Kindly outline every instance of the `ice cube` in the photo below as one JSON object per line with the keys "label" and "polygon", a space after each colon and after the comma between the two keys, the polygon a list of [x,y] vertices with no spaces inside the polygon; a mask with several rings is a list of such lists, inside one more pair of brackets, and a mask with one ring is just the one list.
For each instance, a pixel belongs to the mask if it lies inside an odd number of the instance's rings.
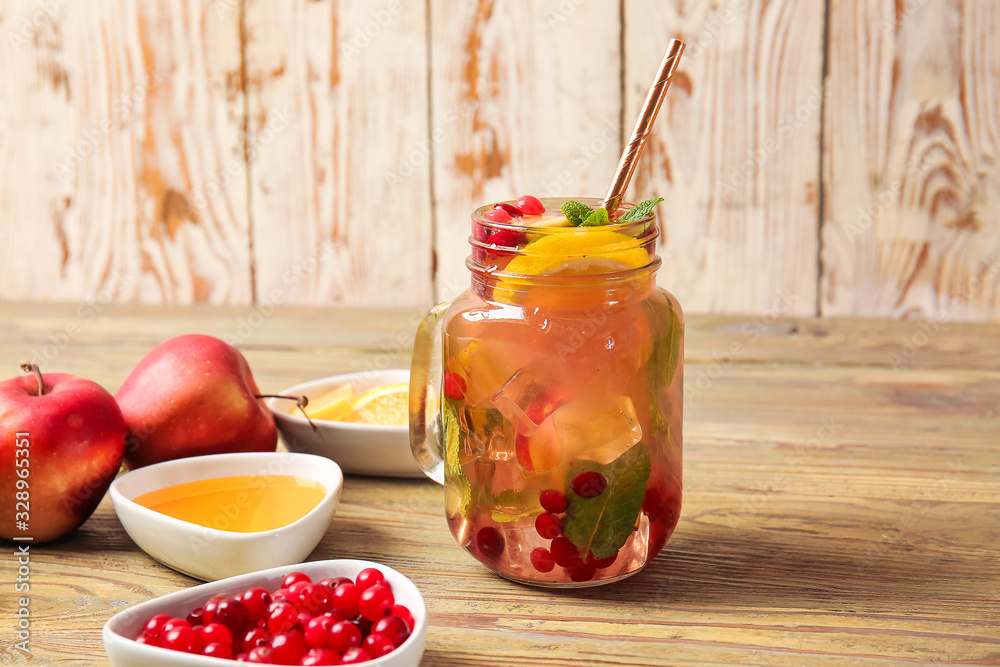
{"label": "ice cube", "polygon": [[552,414],[553,426],[562,444],[563,456],[568,461],[583,459],[605,464],[610,463],[642,439],[642,430],[631,399],[627,396],[618,396],[609,400],[593,401],[576,400],[563,405]]}
{"label": "ice cube", "polygon": [[515,428],[518,432],[526,436],[531,436],[536,430],[564,401],[537,379],[529,368],[520,368],[492,396],[492,403]]}
{"label": "ice cube", "polygon": [[447,361],[447,369],[461,376],[466,385],[464,399],[469,405],[477,406],[488,400],[514,372],[514,366],[508,360],[514,358],[503,341],[480,339],[472,339]]}

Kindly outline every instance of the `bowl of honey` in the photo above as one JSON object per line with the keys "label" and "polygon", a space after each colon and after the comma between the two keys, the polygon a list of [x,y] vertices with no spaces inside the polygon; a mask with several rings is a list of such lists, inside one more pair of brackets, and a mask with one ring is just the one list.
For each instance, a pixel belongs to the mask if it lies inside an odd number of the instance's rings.
{"label": "bowl of honey", "polygon": [[120,476],[111,484],[110,497],[121,524],[133,541],[154,559],[178,571],[201,580],[210,581],[304,561],[324,536],[338,505],[344,476],[338,464],[327,458],[309,454],[281,452],[217,454],[178,459],[135,469]]}

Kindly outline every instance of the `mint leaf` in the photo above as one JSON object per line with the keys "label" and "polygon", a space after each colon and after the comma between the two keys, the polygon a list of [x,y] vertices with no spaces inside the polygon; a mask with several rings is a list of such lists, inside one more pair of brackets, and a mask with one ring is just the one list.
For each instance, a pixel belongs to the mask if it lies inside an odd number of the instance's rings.
{"label": "mint leaf", "polygon": [[587,218],[591,215],[592,211],[589,206],[576,201],[571,200],[566,202],[561,206],[561,210],[572,226],[581,226]]}
{"label": "mint leaf", "polygon": [[[581,460],[574,461],[569,468],[565,490],[568,506],[563,522],[563,533],[584,555],[591,551],[595,558],[605,558],[615,553],[623,546],[632,533],[640,512],[651,470],[651,461],[649,449],[643,442],[639,442],[624,452],[610,464],[603,465],[593,461]],[[583,471],[597,471],[607,479],[607,487],[598,497],[582,498],[573,491],[572,480]]]}
{"label": "mint leaf", "polygon": [[599,208],[592,211],[583,221],[581,225],[586,227],[593,226],[609,225],[609,216],[607,210],[603,208]]}
{"label": "mint leaf", "polygon": [[461,466],[459,455],[461,444],[461,429],[458,408],[454,400],[445,398],[443,408],[443,439],[445,466],[445,484],[446,508],[450,515],[458,514],[466,517],[471,499],[471,485]]}
{"label": "mint leaf", "polygon": [[[650,394],[652,400],[651,411],[651,420],[654,433],[659,436],[668,433],[668,416],[664,414],[661,405],[661,393],[672,381],[680,360],[680,350],[683,331],[677,304],[668,303],[647,311],[650,321],[651,329],[655,332],[660,332],[654,343],[648,367]],[[661,321],[658,317],[664,307],[670,307],[670,322]]]}
{"label": "mint leaf", "polygon": [[618,220],[620,222],[633,222],[641,220],[649,216],[655,206],[664,200],[662,198],[657,198],[644,201],[625,212]]}

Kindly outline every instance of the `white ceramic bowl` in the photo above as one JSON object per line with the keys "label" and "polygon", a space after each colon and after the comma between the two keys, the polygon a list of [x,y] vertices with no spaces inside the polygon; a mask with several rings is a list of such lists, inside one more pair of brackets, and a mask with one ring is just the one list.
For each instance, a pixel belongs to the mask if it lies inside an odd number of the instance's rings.
{"label": "white ceramic bowl", "polygon": [[[338,504],[343,484],[343,473],[336,463],[323,457],[287,452],[221,454],[191,457],[164,462],[136,469],[118,477],[110,487],[111,499],[122,526],[137,545],[156,560],[185,574],[208,581],[279,566],[300,563],[309,555],[325,534]],[[215,477],[259,474],[292,475],[320,482],[327,490],[321,502],[302,518],[281,528],[257,532],[234,532],[205,527],[168,516],[133,502],[140,495],[166,486]]]}
{"label": "white ceramic bowl", "polygon": [[[314,431],[307,419],[287,400],[267,399],[267,404],[274,414],[277,426],[287,447],[292,451],[316,454],[335,460],[345,473],[378,476],[409,477],[425,477],[414,460],[410,444],[408,426],[388,426],[319,420],[312,420],[316,427]],[[284,395],[303,395],[315,399],[339,386],[350,384],[359,395],[379,386],[409,382],[409,370],[391,370],[367,371],[327,377],[287,388],[280,393]]]}
{"label": "white ceramic bowl", "polygon": [[192,609],[202,605],[207,599],[217,594],[231,595],[259,585],[270,591],[276,590],[284,576],[293,571],[305,572],[314,582],[329,577],[345,576],[354,579],[361,570],[371,567],[380,569],[391,587],[396,602],[409,608],[413,615],[415,626],[409,638],[394,651],[380,658],[358,664],[370,667],[409,667],[418,665],[424,651],[428,622],[426,604],[417,587],[406,577],[390,567],[370,561],[345,559],[318,561],[260,571],[197,586],[150,600],[122,611],[111,617],[103,627],[102,638],[111,664],[117,667],[217,667],[240,664],[235,661],[184,653],[134,642],[148,618],[160,613],[183,617]]}

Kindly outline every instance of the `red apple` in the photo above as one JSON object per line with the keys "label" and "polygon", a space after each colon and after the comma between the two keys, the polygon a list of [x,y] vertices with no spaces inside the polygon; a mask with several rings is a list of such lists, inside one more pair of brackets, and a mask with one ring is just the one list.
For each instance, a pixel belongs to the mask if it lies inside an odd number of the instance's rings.
{"label": "red apple", "polygon": [[110,393],[92,381],[62,373],[38,374],[18,377],[0,383],[0,538],[31,537],[34,543],[50,541],[72,532],[89,518],[103,497],[121,465],[125,447],[125,425],[121,411]]}
{"label": "red apple", "polygon": [[275,451],[277,443],[277,431],[272,412],[256,396],[259,392],[245,358],[234,346],[211,336],[192,334],[177,337],[163,342],[147,354],[133,370],[115,395],[129,431],[124,463],[131,469],[159,462],[192,456],[222,453]]}

